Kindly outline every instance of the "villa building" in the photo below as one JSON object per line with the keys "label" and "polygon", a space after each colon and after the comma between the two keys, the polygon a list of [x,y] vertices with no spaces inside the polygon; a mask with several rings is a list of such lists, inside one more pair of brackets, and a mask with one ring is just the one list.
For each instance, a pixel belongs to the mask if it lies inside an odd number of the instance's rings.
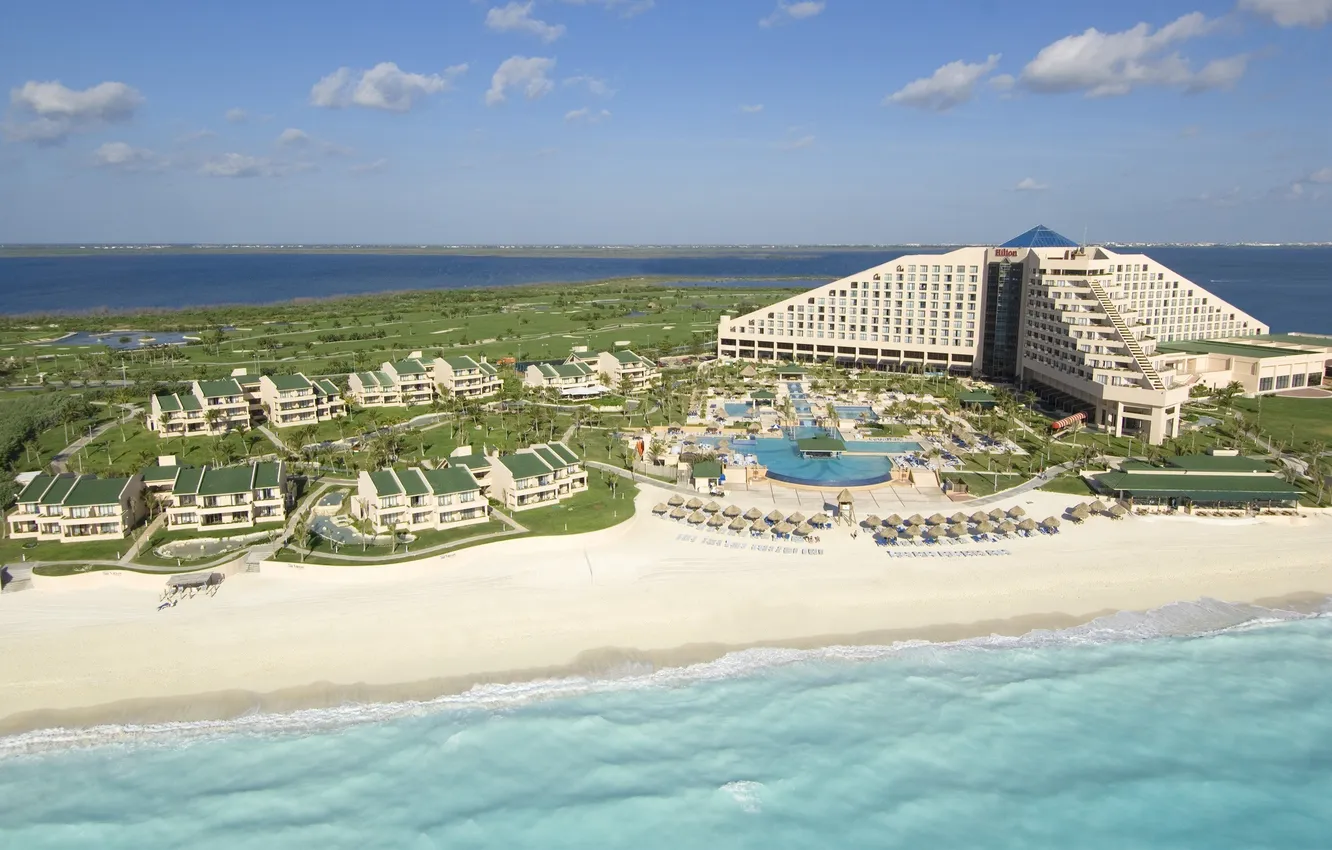
{"label": "villa building", "polygon": [[604,376],[608,386],[615,392],[624,392],[626,388],[630,394],[642,393],[660,382],[660,374],[654,363],[627,349],[613,352],[601,352],[597,359],[597,371]]}
{"label": "villa building", "polygon": [[272,461],[225,467],[157,466],[144,471],[143,478],[149,491],[158,493],[167,514],[167,525],[174,529],[199,529],[252,527],[259,523],[280,522],[286,520],[288,503],[286,468],[281,461]]}
{"label": "villa building", "polygon": [[[997,247],[963,247],[941,254],[907,255],[741,316],[721,316],[716,348],[720,358],[773,362],[822,361],[867,368],[948,372],[1014,381],[1117,435],[1135,435],[1155,444],[1180,433],[1180,409],[1196,382],[1223,386],[1261,357],[1208,342],[1213,351],[1197,350],[1198,341],[1235,341],[1242,346],[1262,345],[1268,326],[1145,255],[1080,244],[1039,226]],[[1291,364],[1288,381],[1302,371],[1305,384],[1331,349],[1310,345],[1305,369]],[[1253,373],[1257,383],[1268,375]]]}
{"label": "villa building", "polygon": [[524,373],[524,384],[529,387],[555,390],[563,397],[582,397],[598,395],[608,392],[607,388],[601,385],[597,370],[581,360],[572,358],[563,364],[541,362],[528,364]]}
{"label": "villa building", "polygon": [[123,539],[146,514],[143,482],[139,476],[124,478],[99,478],[95,476],[64,473],[59,475],[36,475],[17,496],[17,508],[6,517],[9,536],[18,539],[34,539],[39,541],[82,542]]}
{"label": "villa building", "polygon": [[519,450],[513,454],[493,458],[492,471],[492,496],[510,510],[518,511],[555,503],[588,488],[587,474],[576,454],[560,441],[547,444],[536,444]]}
{"label": "villa building", "polygon": [[269,424],[279,428],[315,424],[346,415],[346,405],[337,386],[326,379],[310,380],[300,372],[293,375],[273,376],[262,376],[259,380],[260,388],[259,393]]}
{"label": "villa building", "polygon": [[385,362],[378,371],[355,373],[349,376],[349,393],[354,401],[361,407],[410,406],[430,404],[436,397],[436,388],[430,370],[416,357],[394,362]]}
{"label": "villa building", "polygon": [[482,398],[495,395],[500,391],[502,382],[497,369],[483,357],[478,361],[468,355],[445,358],[436,358],[432,364],[433,379],[442,394],[458,398]]}
{"label": "villa building", "polygon": [[482,495],[489,498],[491,490],[492,478],[492,465],[490,459],[483,454],[472,454],[470,446],[456,448],[447,460],[447,467],[464,467],[469,470],[480,486]]}
{"label": "villa building", "polygon": [[357,494],[353,502],[353,515],[359,519],[369,519],[376,533],[440,530],[484,523],[489,520],[489,508],[480,484],[465,465],[441,469],[407,468],[359,472]]}

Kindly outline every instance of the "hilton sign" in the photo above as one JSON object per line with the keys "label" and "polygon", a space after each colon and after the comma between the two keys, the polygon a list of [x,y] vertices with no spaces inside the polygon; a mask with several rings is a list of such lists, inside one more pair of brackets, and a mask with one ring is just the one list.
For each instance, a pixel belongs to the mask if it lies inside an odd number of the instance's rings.
{"label": "hilton sign", "polygon": [[1018,254],[1018,250],[1009,248],[997,248],[993,250],[996,257],[1016,257]]}

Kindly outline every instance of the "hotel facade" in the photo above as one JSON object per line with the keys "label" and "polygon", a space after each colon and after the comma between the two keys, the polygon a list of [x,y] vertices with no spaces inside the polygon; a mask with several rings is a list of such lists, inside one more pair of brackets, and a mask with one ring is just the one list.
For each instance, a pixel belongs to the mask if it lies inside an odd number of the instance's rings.
{"label": "hotel facade", "polygon": [[[959,248],[945,253],[907,255],[743,315],[720,317],[716,349],[720,358],[774,362],[815,361],[867,368],[945,372],[1017,382],[1118,435],[1136,435],[1154,444],[1179,434],[1181,406],[1196,383],[1222,387],[1251,366],[1269,331],[1266,325],[1142,253],[1120,253],[1101,246],[1084,246],[1039,226],[999,246]],[[1317,373],[1321,382],[1328,347],[1282,342],[1288,375],[1298,373],[1303,387]],[[1211,357],[1206,349],[1220,349],[1219,339],[1238,347]]]}

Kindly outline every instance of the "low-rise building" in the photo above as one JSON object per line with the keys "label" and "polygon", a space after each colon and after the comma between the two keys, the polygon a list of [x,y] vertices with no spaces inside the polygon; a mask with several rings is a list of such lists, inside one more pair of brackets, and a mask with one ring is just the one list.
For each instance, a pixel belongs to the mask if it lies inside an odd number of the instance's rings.
{"label": "low-rise building", "polygon": [[484,356],[478,361],[469,356],[464,355],[446,358],[436,358],[432,364],[433,379],[442,394],[458,398],[479,398],[492,396],[498,393],[502,385],[502,381],[495,366],[486,361]]}
{"label": "low-rise building", "polygon": [[206,436],[210,433],[208,425],[204,418],[202,403],[192,393],[163,393],[153,395],[150,401],[150,407],[146,424],[148,429],[163,438],[173,437]]}
{"label": "low-rise building", "polygon": [[6,517],[9,534],[12,538],[73,542],[123,539],[145,515],[144,487],[141,477],[109,478],[65,473],[58,475],[36,475],[17,496],[17,508]]}
{"label": "low-rise building", "polygon": [[225,467],[160,466],[145,472],[151,490],[159,493],[165,508],[168,526],[177,529],[200,529],[252,527],[260,523],[281,522],[286,519],[288,504],[286,467],[280,460]]}
{"label": "low-rise building", "polygon": [[279,428],[318,423],[345,415],[346,406],[336,385],[325,379],[311,380],[301,373],[292,375],[264,376],[260,379],[260,393],[268,421],[272,425]]}
{"label": "low-rise building", "polygon": [[234,430],[250,427],[250,406],[240,385],[233,377],[220,380],[194,381],[192,387],[193,394],[202,404],[205,422],[214,420],[209,429],[210,435],[219,435]]}
{"label": "low-rise building", "polygon": [[537,444],[521,449],[514,453],[493,458],[491,496],[510,510],[518,511],[555,503],[588,488],[587,474],[576,454],[560,441],[547,444]]}
{"label": "low-rise building", "polygon": [[357,495],[352,506],[353,515],[362,520],[369,519],[376,533],[441,530],[488,522],[490,510],[479,483],[466,466],[451,466],[441,469],[407,468],[361,472],[358,477]]}
{"label": "low-rise building", "polygon": [[428,404],[436,398],[435,384],[430,371],[416,357],[400,361],[383,363],[380,370],[356,373],[349,376],[349,393],[354,401],[362,407],[409,406]]}
{"label": "low-rise building", "polygon": [[[460,449],[467,449],[466,453],[457,453],[450,456],[447,460],[448,467],[456,467],[460,466],[469,469],[474,477],[480,485],[482,494],[488,498],[490,497],[492,478],[492,465],[490,459],[483,454],[471,454],[471,446],[460,447]],[[460,452],[458,448],[454,452]]]}
{"label": "low-rise building", "polygon": [[1271,464],[1262,459],[1240,456],[1236,451],[1217,451],[1210,454],[1171,457],[1158,464],[1126,459],[1118,470],[1098,474],[1093,477],[1100,488],[1116,498],[1135,503],[1188,507],[1195,505],[1236,507],[1298,506],[1300,497],[1300,488],[1287,482]]}
{"label": "low-rise building", "polygon": [[401,391],[392,378],[383,371],[369,371],[349,374],[349,394],[354,402],[361,407],[404,406]]}
{"label": "low-rise building", "polygon": [[654,363],[626,349],[612,352],[600,352],[597,361],[597,369],[600,374],[604,375],[609,386],[615,392],[641,393],[660,382],[660,374]]}
{"label": "low-rise building", "polygon": [[608,391],[600,382],[597,370],[579,359],[571,359],[563,364],[545,363],[532,363],[527,366],[523,376],[525,386],[541,389],[551,389],[566,397],[574,397],[600,395]]}

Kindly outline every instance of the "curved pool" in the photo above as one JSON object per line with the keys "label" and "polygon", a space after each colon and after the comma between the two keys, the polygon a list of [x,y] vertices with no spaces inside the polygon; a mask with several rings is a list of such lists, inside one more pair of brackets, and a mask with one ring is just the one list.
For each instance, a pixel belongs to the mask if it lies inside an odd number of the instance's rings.
{"label": "curved pool", "polygon": [[767,468],[767,478],[776,481],[806,486],[851,487],[870,486],[891,481],[893,469],[892,455],[917,450],[920,446],[913,442],[848,444],[848,448],[859,450],[862,446],[876,454],[847,454],[831,458],[807,458],[801,454],[792,440],[781,438],[760,438],[752,441],[752,446],[744,446],[747,452],[756,456],[759,463]]}

